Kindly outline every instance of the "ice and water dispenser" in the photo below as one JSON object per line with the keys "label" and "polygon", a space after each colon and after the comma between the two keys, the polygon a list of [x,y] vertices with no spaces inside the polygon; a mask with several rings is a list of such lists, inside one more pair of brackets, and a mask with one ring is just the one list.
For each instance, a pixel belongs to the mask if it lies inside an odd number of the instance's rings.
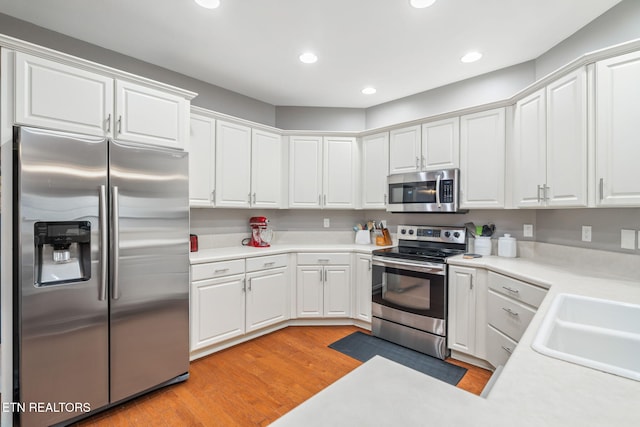
{"label": "ice and water dispenser", "polygon": [[87,221],[71,221],[59,222],[36,222],[34,226],[35,261],[35,286],[57,285],[89,280],[91,276],[91,223]]}

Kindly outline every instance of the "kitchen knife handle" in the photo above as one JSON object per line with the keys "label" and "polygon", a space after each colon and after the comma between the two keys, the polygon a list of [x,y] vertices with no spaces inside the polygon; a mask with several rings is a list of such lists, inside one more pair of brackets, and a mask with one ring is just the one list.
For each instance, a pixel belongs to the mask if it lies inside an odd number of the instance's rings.
{"label": "kitchen knife handle", "polygon": [[98,300],[103,301],[107,299],[108,249],[107,247],[108,243],[108,225],[107,218],[108,216],[106,198],[106,185],[101,185],[99,189],[99,216],[100,238],[100,251],[101,273],[99,284],[99,293]]}
{"label": "kitchen knife handle", "polygon": [[112,299],[116,300],[119,299],[119,190],[117,186],[112,186],[112,210],[111,214],[112,226],[112,245],[111,249],[112,253]]}

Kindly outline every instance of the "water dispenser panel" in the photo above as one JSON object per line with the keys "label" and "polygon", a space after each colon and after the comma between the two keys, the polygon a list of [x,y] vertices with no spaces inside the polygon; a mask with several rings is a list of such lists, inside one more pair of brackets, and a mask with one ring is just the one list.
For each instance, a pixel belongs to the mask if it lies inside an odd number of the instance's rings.
{"label": "water dispenser panel", "polygon": [[59,221],[57,222],[35,222],[34,227],[35,263],[35,286],[43,286],[65,284],[89,280],[91,276],[91,223],[87,221]]}

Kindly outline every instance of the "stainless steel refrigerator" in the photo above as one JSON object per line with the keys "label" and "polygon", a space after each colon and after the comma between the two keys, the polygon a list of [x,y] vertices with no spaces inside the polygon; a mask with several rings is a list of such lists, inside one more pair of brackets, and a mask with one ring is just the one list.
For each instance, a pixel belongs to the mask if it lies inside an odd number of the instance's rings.
{"label": "stainless steel refrigerator", "polygon": [[24,403],[18,415],[21,426],[51,425],[84,416],[89,408],[92,412],[161,386],[188,379],[189,236],[188,173],[188,154],[174,150],[131,145],[107,139],[17,126],[14,130],[13,162],[14,168],[14,402]]}

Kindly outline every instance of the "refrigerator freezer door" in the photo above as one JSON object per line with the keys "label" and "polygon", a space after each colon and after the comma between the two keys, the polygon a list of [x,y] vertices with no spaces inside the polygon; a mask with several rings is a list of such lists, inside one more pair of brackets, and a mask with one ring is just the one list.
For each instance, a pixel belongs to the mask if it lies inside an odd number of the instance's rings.
{"label": "refrigerator freezer door", "polygon": [[[14,323],[19,342],[17,357],[14,361],[14,384],[19,386],[19,401],[26,403],[26,410],[19,415],[21,426],[44,426],[81,415],[83,411],[69,411],[73,406],[66,406],[59,411],[29,411],[31,404],[54,402],[87,402],[93,410],[109,403],[108,364],[108,301],[101,292],[106,279],[103,275],[101,249],[106,250],[106,242],[100,237],[105,218],[100,216],[100,190],[107,185],[107,145],[105,139],[45,131],[32,128],[14,128],[14,163],[17,168],[17,200],[14,204],[14,226],[17,239],[15,250],[19,255],[14,293],[18,307]],[[40,263],[54,275],[68,275],[69,282],[52,285],[41,285],[33,274]],[[57,249],[36,236],[35,227],[41,235],[70,236],[69,240],[82,240],[82,244],[57,245]],[[86,255],[90,250],[90,271],[76,281],[77,257]],[[73,221],[89,230],[89,239],[79,239]],[[42,250],[38,256],[38,245]]]}
{"label": "refrigerator freezer door", "polygon": [[186,153],[159,149],[127,146],[117,142],[110,142],[110,180],[111,212],[119,215],[111,218],[112,281],[110,293],[111,315],[111,401],[116,402],[165,382],[188,371],[189,303],[189,257],[188,157]]}

